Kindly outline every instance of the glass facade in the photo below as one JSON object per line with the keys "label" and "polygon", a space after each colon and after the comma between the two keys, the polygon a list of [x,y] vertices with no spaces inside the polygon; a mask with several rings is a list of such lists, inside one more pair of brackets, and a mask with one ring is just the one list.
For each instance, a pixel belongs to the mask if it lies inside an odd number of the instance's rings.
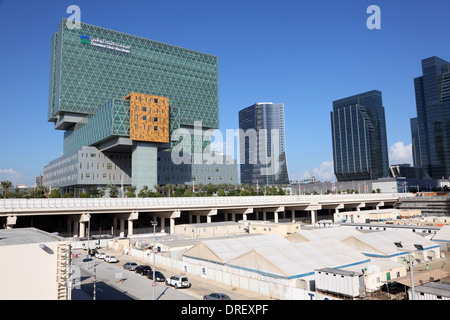
{"label": "glass facade", "polygon": [[[280,103],[258,103],[239,111],[240,147],[240,168],[241,184],[264,185],[289,184],[289,179],[287,167],[284,120],[284,104]],[[276,138],[276,142],[271,140]],[[269,163],[269,158],[272,159]]]}
{"label": "glass facade", "polygon": [[97,108],[111,99],[124,97],[131,92],[143,93],[169,98],[171,106],[179,108],[180,125],[193,126],[194,121],[201,121],[205,128],[219,128],[218,107],[218,60],[216,56],[198,52],[119,32],[87,24],[81,22],[81,29],[69,29],[66,24],[67,20],[63,18],[52,40],[48,117],[48,121],[56,121],[58,115],[66,113],[93,114]]}
{"label": "glass facade", "polygon": [[382,96],[380,91],[373,90],[368,92],[339,100],[333,101],[333,110],[331,113],[331,120],[333,151],[334,171],[338,181],[369,180],[387,177],[389,172],[386,130],[384,108],[382,104]]}
{"label": "glass facade", "polygon": [[411,133],[414,144],[413,155],[414,165],[423,167],[431,177],[437,179],[450,176],[450,62],[449,62],[435,56],[422,60],[422,67],[423,75],[414,79],[415,94],[416,98],[417,120],[411,120]]}
{"label": "glass facade", "polygon": [[[171,139],[173,131],[180,128],[193,132],[195,126],[201,125],[201,132],[219,127],[218,84],[218,57],[211,55],[83,23],[80,28],[74,28],[63,18],[51,40],[48,121],[55,123],[55,129],[64,131],[64,154],[69,155],[89,146],[95,148],[106,157],[114,152],[122,154],[130,159],[130,183],[140,188],[144,184],[151,188],[161,181],[158,168],[173,165],[172,161],[159,165],[160,154],[167,153],[176,145],[186,145],[187,150],[205,149],[211,142],[200,139],[185,140],[178,138]],[[187,179],[186,173],[192,173],[192,168],[186,168],[179,174],[172,174],[165,182],[192,181],[192,175]],[[99,173],[91,171],[89,185],[97,184]],[[54,166],[48,165],[47,176],[62,172]],[[63,175],[54,182],[68,181]],[[150,105],[143,101],[149,97],[153,100]],[[78,184],[82,180],[70,179],[71,183]],[[116,181],[112,175],[108,181]],[[134,101],[133,97],[143,100]]]}

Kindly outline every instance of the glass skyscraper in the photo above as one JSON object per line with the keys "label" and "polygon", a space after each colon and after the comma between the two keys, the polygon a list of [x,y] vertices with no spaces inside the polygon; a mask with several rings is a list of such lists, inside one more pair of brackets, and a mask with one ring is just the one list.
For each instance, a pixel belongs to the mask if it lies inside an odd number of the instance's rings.
{"label": "glass skyscraper", "polygon": [[380,91],[375,90],[334,101],[333,102],[333,110],[331,113],[331,120],[333,151],[334,171],[338,181],[369,180],[388,177],[389,169],[385,117],[384,108],[382,102],[382,95]]}
{"label": "glass skyscraper", "polygon": [[[48,115],[48,121],[53,122],[56,130],[64,130],[64,156],[52,162],[45,170],[46,175],[52,177],[52,181],[64,182],[66,186],[75,186],[79,187],[122,183],[126,181],[140,189],[144,184],[151,188],[160,182],[182,184],[192,181],[192,168],[184,166],[175,167],[181,171],[168,175],[163,168],[173,167],[171,160],[163,161],[175,145],[187,145],[190,153],[200,149],[194,144],[201,143],[200,150],[204,151],[209,142],[193,138],[189,141],[179,137],[172,139],[172,134],[177,128],[191,132],[200,124],[202,133],[209,129],[219,129],[218,80],[218,58],[215,56],[83,23],[77,29],[63,18],[51,41],[51,52]],[[95,158],[106,158],[104,162],[73,163],[70,168],[60,167],[70,163],[69,157],[82,158],[88,154]],[[113,174],[113,170],[121,166],[126,166]],[[115,159],[128,159],[125,164]],[[63,174],[70,171],[70,179]]]}
{"label": "glass skyscraper", "polygon": [[239,125],[240,133],[239,137],[240,153],[240,170],[241,184],[264,185],[270,185],[289,184],[289,179],[287,167],[285,134],[284,107],[284,103],[257,103],[239,111]]}
{"label": "glass skyscraper", "polygon": [[422,71],[423,75],[414,79],[414,83],[416,100],[417,118],[411,119],[411,132],[413,144],[413,156],[414,166],[420,166],[433,178],[437,179],[450,177],[450,62],[444,60],[438,57],[434,56],[422,60]]}

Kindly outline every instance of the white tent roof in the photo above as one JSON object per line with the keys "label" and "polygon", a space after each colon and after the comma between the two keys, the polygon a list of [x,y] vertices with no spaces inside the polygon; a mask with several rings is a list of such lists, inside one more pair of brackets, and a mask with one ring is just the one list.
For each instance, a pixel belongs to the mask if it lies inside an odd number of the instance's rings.
{"label": "white tent roof", "polygon": [[433,241],[450,242],[450,225],[446,225],[442,227],[432,238]]}
{"label": "white tent roof", "polygon": [[202,241],[195,245],[184,253],[183,255],[195,258],[208,260],[223,263],[225,263],[236,257],[249,251],[255,248],[275,246],[282,244],[287,244],[290,242],[280,235],[276,234],[271,234],[269,235],[257,235],[249,237],[240,237],[224,239],[210,240]]}
{"label": "white tent roof", "polygon": [[[307,229],[303,229],[296,232],[299,235],[307,240],[311,241],[315,240],[330,239],[342,240],[349,237],[349,236],[357,234],[361,234],[361,232],[353,227],[349,226],[338,226],[340,227],[327,228]],[[290,237],[285,237],[288,239]]]}
{"label": "white tent roof", "polygon": [[[434,248],[438,245],[436,243],[409,230],[401,229],[389,229],[384,231],[365,233],[356,234],[346,239],[342,240],[342,242],[354,248],[367,255],[378,257],[385,257],[394,255],[411,250],[415,251],[417,248],[413,245],[422,245],[424,249]],[[394,242],[401,242],[403,248],[397,248]]]}
{"label": "white tent roof", "polygon": [[250,270],[259,273],[275,277],[282,277],[295,278],[314,274],[315,269],[328,267],[339,268],[345,266],[362,263],[368,261],[367,257],[347,246],[331,239],[320,240],[301,243],[280,244],[268,247],[262,247],[256,248],[228,262],[229,266],[241,269]]}

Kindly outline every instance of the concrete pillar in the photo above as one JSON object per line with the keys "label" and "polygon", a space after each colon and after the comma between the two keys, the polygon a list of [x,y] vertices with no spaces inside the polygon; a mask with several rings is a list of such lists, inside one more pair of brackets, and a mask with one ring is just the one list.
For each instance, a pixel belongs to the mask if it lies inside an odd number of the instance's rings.
{"label": "concrete pillar", "polygon": [[311,215],[311,224],[315,224],[316,222],[316,216],[317,212],[316,210],[312,210],[310,211]]}
{"label": "concrete pillar", "polygon": [[192,216],[193,217],[192,213],[188,213],[189,220],[189,224],[192,224],[193,222]]}
{"label": "concrete pillar", "polygon": [[243,215],[243,220],[246,221],[247,219],[247,215],[245,212]]}
{"label": "concrete pillar", "polygon": [[128,220],[128,235],[133,235],[133,220]]}
{"label": "concrete pillar", "polygon": [[292,223],[295,223],[295,210],[291,210],[291,219]]}
{"label": "concrete pillar", "polygon": [[277,223],[278,223],[278,213],[275,209],[274,214],[274,222]]}
{"label": "concrete pillar", "polygon": [[201,223],[201,215],[196,215],[196,223]]}
{"label": "concrete pillar", "polygon": [[264,221],[268,220],[266,219],[267,215],[266,216],[266,211],[264,208],[262,212],[263,214],[263,221]]}
{"label": "concrete pillar", "polygon": [[255,214],[255,220],[259,220],[259,211],[256,211]]}
{"label": "concrete pillar", "polygon": [[125,231],[124,229],[125,219],[120,219],[120,229],[119,236],[121,237],[125,237]]}
{"label": "concrete pillar", "polygon": [[161,217],[160,219],[161,221],[161,225],[160,223],[161,227],[160,232],[165,232],[165,217]]}
{"label": "concrete pillar", "polygon": [[80,221],[79,224],[79,234],[80,238],[84,238],[86,235],[86,224],[85,226],[86,222],[84,221]]}
{"label": "concrete pillar", "polygon": [[231,221],[235,222],[236,220],[236,214],[234,213],[232,213],[232,217]]}
{"label": "concrete pillar", "polygon": [[69,236],[72,235],[72,220],[68,219],[67,222],[67,233]]}
{"label": "concrete pillar", "polygon": [[224,212],[224,221],[228,221],[228,213],[226,212]]}
{"label": "concrete pillar", "polygon": [[74,235],[78,235],[79,231],[79,225],[76,220],[75,222],[74,220],[73,225],[74,223],[74,228],[73,233]]}
{"label": "concrete pillar", "polygon": [[113,228],[112,232],[114,233],[112,235],[114,238],[117,233],[116,231],[117,227],[117,219],[115,216],[113,219]]}
{"label": "concrete pillar", "polygon": [[171,216],[170,221],[170,234],[174,234],[175,232],[175,218],[172,218]]}
{"label": "concrete pillar", "polygon": [[211,216],[207,215],[207,223],[211,223]]}

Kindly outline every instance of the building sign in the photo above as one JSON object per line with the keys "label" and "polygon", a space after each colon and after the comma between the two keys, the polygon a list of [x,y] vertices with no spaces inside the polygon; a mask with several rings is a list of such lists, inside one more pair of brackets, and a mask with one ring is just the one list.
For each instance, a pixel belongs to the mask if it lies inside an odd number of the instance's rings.
{"label": "building sign", "polygon": [[85,35],[81,35],[80,37],[81,43],[89,44],[91,45],[105,48],[121,52],[130,53],[130,48],[132,48],[128,45],[119,44],[114,42],[96,38],[89,38],[91,37]]}

